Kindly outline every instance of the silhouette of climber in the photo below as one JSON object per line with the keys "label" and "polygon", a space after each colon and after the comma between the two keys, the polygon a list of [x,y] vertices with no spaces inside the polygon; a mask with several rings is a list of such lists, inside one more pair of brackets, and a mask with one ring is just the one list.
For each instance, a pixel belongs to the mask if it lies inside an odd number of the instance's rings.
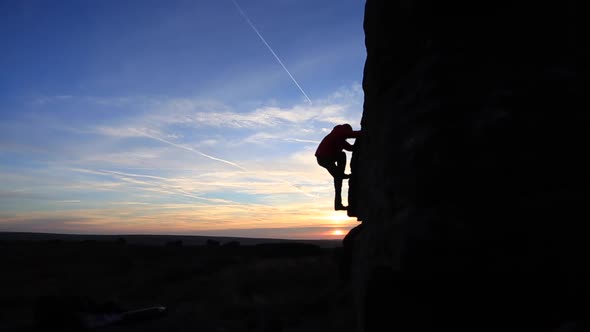
{"label": "silhouette of climber", "polygon": [[335,210],[347,210],[347,207],[342,205],[341,191],[343,179],[347,179],[351,175],[345,174],[346,158],[346,153],[342,150],[353,151],[354,146],[346,141],[349,138],[356,138],[360,135],[360,131],[354,131],[350,124],[341,124],[335,126],[329,134],[322,139],[315,153],[316,158],[319,165],[327,169],[334,179],[335,196],[334,205]]}

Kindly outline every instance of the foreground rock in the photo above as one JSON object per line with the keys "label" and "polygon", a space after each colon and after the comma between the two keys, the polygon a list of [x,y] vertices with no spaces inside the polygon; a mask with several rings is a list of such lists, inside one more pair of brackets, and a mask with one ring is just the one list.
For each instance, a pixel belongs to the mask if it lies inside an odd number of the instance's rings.
{"label": "foreground rock", "polygon": [[357,217],[363,227],[348,239],[352,246],[351,279],[361,331],[382,331],[384,326],[402,331],[550,331],[568,326],[581,326],[588,317],[590,300],[588,256],[590,242],[584,225],[588,219],[589,194],[587,176],[589,165],[585,153],[588,145],[590,117],[586,93],[587,67],[581,64],[587,57],[580,44],[588,37],[581,30],[582,14],[574,1],[539,3],[531,6],[508,1],[484,2],[367,0],[364,25],[367,51],[363,85],[365,101],[361,127],[363,134],[351,161],[352,175],[349,186],[349,216]]}

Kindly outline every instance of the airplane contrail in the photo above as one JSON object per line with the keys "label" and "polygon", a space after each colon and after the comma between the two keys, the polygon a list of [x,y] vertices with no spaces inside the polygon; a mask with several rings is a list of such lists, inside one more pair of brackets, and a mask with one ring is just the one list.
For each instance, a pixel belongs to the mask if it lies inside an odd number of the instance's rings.
{"label": "airplane contrail", "polygon": [[[213,160],[228,164],[237,168],[243,171],[248,171],[241,166],[237,164],[223,159],[217,158],[199,151],[186,146],[175,143],[147,133],[143,131],[137,130],[137,132],[145,136],[158,141],[192,152]],[[280,180],[280,181],[289,185],[296,189],[298,191],[307,196],[316,198],[318,195],[313,195],[308,193],[302,189],[298,186],[288,181],[284,180]]]}
{"label": "airplane contrail", "polygon": [[209,155],[199,151],[186,146],[180,145],[161,138],[156,136],[151,135],[145,132],[141,132],[141,134],[145,135],[145,136],[176,147],[195,153],[210,159],[224,163],[235,167],[241,170],[246,171],[246,169],[235,163]]}
{"label": "airplane contrail", "polygon": [[283,63],[265,39],[251,21],[236,1],[237,0],[232,0],[232,1],[240,13],[244,18],[249,25],[253,29],[260,39],[265,45],[285,71],[307,100],[311,106],[312,102],[311,100],[297,81]]}
{"label": "airplane contrail", "polygon": [[[159,182],[154,185],[159,188],[160,188],[159,193],[178,194],[182,194],[183,196],[206,201],[213,203],[234,204],[241,204],[234,201],[216,198],[213,198],[198,196],[184,190],[168,184]],[[161,177],[139,174],[126,173],[122,172],[106,170],[82,170],[92,173],[113,175],[117,177],[121,180],[129,183],[146,185],[150,186],[153,183],[142,181],[133,181],[128,178],[143,178],[168,181],[169,179]],[[148,191],[152,191],[150,188],[142,187],[138,188]]]}

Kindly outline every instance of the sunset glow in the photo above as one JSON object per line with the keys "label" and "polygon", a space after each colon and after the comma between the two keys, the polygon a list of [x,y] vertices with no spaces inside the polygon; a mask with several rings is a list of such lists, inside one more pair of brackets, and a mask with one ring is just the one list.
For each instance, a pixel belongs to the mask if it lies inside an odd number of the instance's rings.
{"label": "sunset glow", "polygon": [[331,233],[336,236],[341,236],[345,235],[345,232],[342,230],[335,230]]}
{"label": "sunset glow", "polygon": [[[322,6],[311,0],[278,2],[267,0],[240,2],[240,7],[264,37],[265,46],[231,1],[168,1],[152,7],[142,2],[74,2],[14,1],[2,6],[0,76],[0,231],[117,234],[183,234],[303,239],[328,238],[345,232],[359,222],[333,207],[334,191],[331,175],[317,164],[314,153],[318,143],[336,124],[347,123],[360,130],[363,100],[361,83],[365,54],[362,24],[363,3],[351,0],[322,2]],[[280,59],[284,68],[269,53],[268,44]],[[348,188],[345,180],[342,194],[346,202]],[[306,95],[294,85],[294,76]]]}

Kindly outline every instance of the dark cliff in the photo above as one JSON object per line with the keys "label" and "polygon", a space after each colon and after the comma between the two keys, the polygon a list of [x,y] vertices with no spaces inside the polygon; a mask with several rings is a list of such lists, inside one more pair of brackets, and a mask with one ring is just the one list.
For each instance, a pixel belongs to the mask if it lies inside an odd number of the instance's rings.
{"label": "dark cliff", "polygon": [[589,303],[588,235],[583,226],[589,219],[588,163],[585,154],[589,138],[590,116],[588,112],[586,50],[580,45],[588,39],[581,29],[583,12],[574,1],[527,4],[510,1],[488,1],[366,0],[364,24],[367,54],[363,82],[365,97],[361,130],[351,162],[352,176],[349,183],[349,216],[357,217],[361,225],[345,239],[353,245],[351,278],[359,315],[359,330],[374,331],[381,325],[397,327],[403,331],[460,330],[499,331],[551,331],[568,322],[584,322],[590,309],[577,303]]}

